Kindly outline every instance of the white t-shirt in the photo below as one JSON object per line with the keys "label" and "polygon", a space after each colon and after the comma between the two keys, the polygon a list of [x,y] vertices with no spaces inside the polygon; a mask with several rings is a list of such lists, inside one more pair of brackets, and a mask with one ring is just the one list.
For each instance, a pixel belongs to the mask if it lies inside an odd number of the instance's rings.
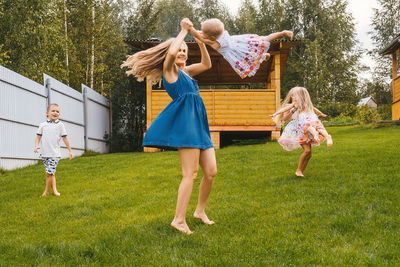
{"label": "white t-shirt", "polygon": [[40,149],[40,153],[42,157],[61,157],[60,148],[60,141],[62,137],[67,136],[67,133],[64,124],[58,120],[54,121],[48,121],[41,123],[36,134],[42,136],[41,141]]}

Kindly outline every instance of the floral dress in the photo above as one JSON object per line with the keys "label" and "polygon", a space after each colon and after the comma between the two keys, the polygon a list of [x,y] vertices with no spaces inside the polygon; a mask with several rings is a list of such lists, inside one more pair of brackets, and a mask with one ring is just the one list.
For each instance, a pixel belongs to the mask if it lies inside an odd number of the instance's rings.
{"label": "floral dress", "polygon": [[232,67],[238,75],[242,78],[254,76],[259,68],[261,63],[265,60],[267,52],[270,46],[270,43],[265,36],[260,36],[253,34],[236,35],[230,36],[228,32],[224,31],[222,35],[217,39],[220,45],[220,49],[217,50]]}
{"label": "floral dress", "polygon": [[319,140],[315,140],[312,135],[309,131],[309,127],[313,127],[316,129],[325,129],[318,117],[314,112],[308,112],[310,113],[303,112],[299,114],[298,111],[293,113],[289,122],[286,126],[281,136],[278,140],[278,143],[282,146],[284,150],[291,151],[300,148],[302,143],[303,144],[307,143],[313,146],[318,146],[325,139],[320,133]]}

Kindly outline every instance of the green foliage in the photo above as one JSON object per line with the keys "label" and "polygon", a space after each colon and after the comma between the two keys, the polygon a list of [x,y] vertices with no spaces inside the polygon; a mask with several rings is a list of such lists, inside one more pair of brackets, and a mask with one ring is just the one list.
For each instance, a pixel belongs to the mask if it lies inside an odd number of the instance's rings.
{"label": "green foliage", "polygon": [[9,58],[8,53],[7,51],[2,51],[3,45],[0,44],[0,65],[5,65],[9,62],[8,61],[7,59]]}
{"label": "green foliage", "polygon": [[299,179],[294,176],[301,150],[286,152],[275,142],[253,145],[236,145],[216,150],[218,171],[206,210],[209,217],[217,223],[208,227],[192,217],[197,201],[201,172],[195,182],[187,213],[187,223],[195,233],[189,236],[178,232],[169,226],[174,216],[177,192],[181,178],[181,169],[177,152],[108,154],[94,157],[78,157],[72,160],[61,160],[57,168],[57,185],[62,197],[39,198],[45,185],[43,164],[8,172],[0,178],[0,237],[0,266],[397,266],[400,260],[399,190],[400,192],[398,157],[400,127],[394,126],[374,129],[366,126],[358,127],[332,127],[327,129],[336,143],[329,149],[323,144],[313,149],[312,157],[305,172],[306,179]]}
{"label": "green foliage", "polygon": [[128,17],[127,24],[127,37],[130,39],[145,40],[150,37],[159,26],[159,20],[160,13],[162,9],[160,5],[156,7],[156,0],[142,0],[137,2],[136,12],[134,12]]}
{"label": "green foliage", "polygon": [[[366,105],[360,107],[356,105],[344,103],[331,103],[325,105],[319,106],[318,109],[319,109],[329,116],[327,119],[332,122],[358,122],[364,124],[371,123],[382,120],[387,117],[387,109],[382,107],[382,114],[380,109],[373,108]],[[386,116],[385,118],[382,115]]]}
{"label": "green foliage", "polygon": [[193,5],[190,1],[186,0],[159,0],[156,9],[160,10],[157,28],[153,33],[153,37],[160,37],[164,40],[173,37],[177,36],[180,30],[180,22],[184,17],[190,18],[193,22],[198,24],[198,21],[195,19],[199,17],[195,15],[195,9]]}
{"label": "green foliage", "polygon": [[62,38],[58,33],[57,25],[61,22],[54,16],[56,9],[51,1],[39,1],[41,0],[29,1],[28,5],[25,1],[18,1],[4,0],[0,2],[1,10],[8,10],[0,18],[0,43],[8,54],[7,62],[3,62],[5,66],[40,83],[42,82],[44,72],[53,76],[58,73],[62,72],[64,66],[62,61],[63,55],[63,42]]}
{"label": "green foliage", "polygon": [[142,151],[142,145],[143,135],[146,128],[146,88],[144,82],[137,82],[133,77],[123,79],[125,82],[116,90],[113,91],[111,100],[113,104],[113,109],[112,113],[113,117],[113,132],[111,138],[111,148],[112,152]]}
{"label": "green foliage", "polygon": [[375,122],[381,120],[381,118],[376,108],[369,107],[368,105],[364,105],[364,106],[358,108],[357,111],[356,116],[356,120],[362,123],[370,123]]}
{"label": "green foliage", "polygon": [[391,120],[392,118],[392,104],[381,104],[383,105],[378,105],[378,112],[382,120]]}
{"label": "green foliage", "polygon": [[371,81],[367,81],[362,84],[360,95],[361,98],[372,96],[378,105],[378,106],[384,104],[388,104],[392,103],[392,97],[391,86],[387,83],[380,79],[375,78]]}
{"label": "green foliage", "polygon": [[[301,1],[301,4],[291,1],[288,7],[285,7],[286,17],[292,17],[289,23],[296,23],[292,27],[297,35],[301,38],[301,44],[293,48],[293,52],[290,56],[288,62],[288,68],[285,74],[283,82],[285,91],[296,85],[302,85],[309,89],[310,94],[316,103],[321,103],[335,101],[351,103],[355,101],[356,97],[358,64],[359,53],[356,49],[355,32],[354,25],[351,15],[346,10],[347,3],[344,1]],[[297,17],[297,21],[293,20]],[[297,12],[301,14],[295,14]]]}

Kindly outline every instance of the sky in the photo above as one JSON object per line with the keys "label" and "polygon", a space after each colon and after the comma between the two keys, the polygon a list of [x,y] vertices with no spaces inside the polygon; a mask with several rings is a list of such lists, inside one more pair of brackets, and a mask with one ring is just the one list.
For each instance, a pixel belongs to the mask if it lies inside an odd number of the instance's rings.
{"label": "sky", "polygon": [[[368,32],[372,30],[371,24],[373,13],[373,8],[378,8],[377,0],[348,0],[348,6],[347,10],[352,13],[354,20],[356,30],[357,34],[357,38],[360,43],[361,48],[366,49],[370,49],[373,44]],[[221,0],[230,10],[231,14],[237,14],[237,11],[242,1],[243,0]],[[368,55],[364,55],[361,60],[361,62],[369,66],[374,66],[374,60],[370,57]],[[368,79],[370,75],[368,72],[361,74],[361,77]]]}

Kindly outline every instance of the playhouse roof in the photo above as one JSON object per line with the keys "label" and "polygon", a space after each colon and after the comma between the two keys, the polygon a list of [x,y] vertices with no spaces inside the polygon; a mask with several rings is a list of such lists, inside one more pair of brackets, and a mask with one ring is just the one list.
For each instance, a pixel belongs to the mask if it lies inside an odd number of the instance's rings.
{"label": "playhouse roof", "polygon": [[[268,61],[264,61],[257,72],[253,77],[248,77],[242,80],[239,76],[232,68],[229,64],[218,52],[207,46],[212,62],[212,68],[204,73],[200,74],[195,77],[199,84],[239,84],[262,83],[268,82],[269,73],[275,68],[271,65],[274,54],[280,51],[280,61],[281,77],[282,77],[290,49],[300,42],[298,41],[284,41],[280,40],[271,42],[268,52],[271,53],[271,57]],[[195,63],[200,62],[201,56],[199,48],[196,42],[187,42],[189,53],[188,61],[187,62],[189,65]],[[145,40],[125,40],[126,43],[136,48],[143,49],[143,50],[158,45],[161,41]]]}
{"label": "playhouse roof", "polygon": [[394,52],[398,49],[400,48],[400,34],[393,39],[389,45],[388,45],[383,49],[380,52],[381,55],[386,55],[390,54]]}
{"label": "playhouse roof", "polygon": [[376,105],[376,101],[372,98],[374,97],[371,96],[367,97],[366,97],[362,99],[358,102],[357,106],[363,106],[369,102],[371,99]]}

